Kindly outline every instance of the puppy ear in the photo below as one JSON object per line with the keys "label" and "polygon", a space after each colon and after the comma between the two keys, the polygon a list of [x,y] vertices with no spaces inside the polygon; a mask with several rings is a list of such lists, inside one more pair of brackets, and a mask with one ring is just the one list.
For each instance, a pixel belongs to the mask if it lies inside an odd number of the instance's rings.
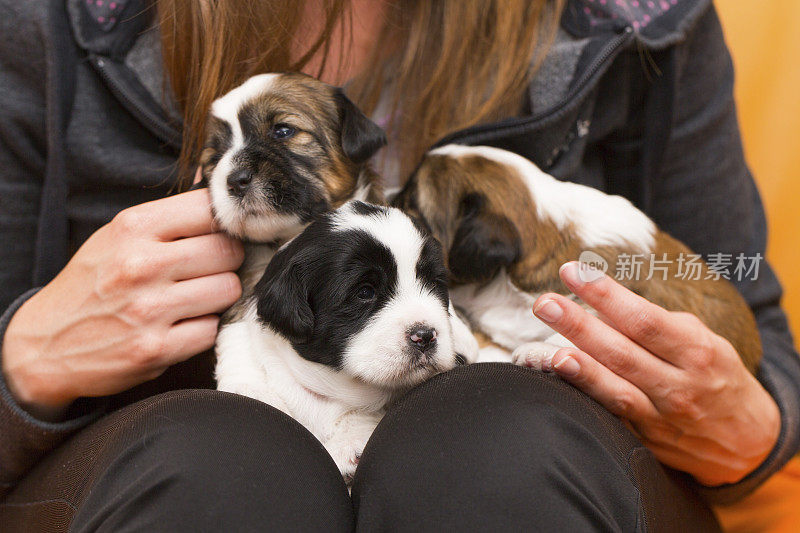
{"label": "puppy ear", "polygon": [[453,279],[463,283],[488,281],[495,277],[501,267],[508,267],[518,260],[521,254],[521,247],[519,234],[511,222],[505,217],[488,212],[485,208],[486,198],[479,194],[468,194],[462,199],[459,209],[460,220],[448,256],[448,267]]}
{"label": "puppy ear", "polygon": [[260,319],[295,344],[308,342],[312,336],[314,323],[314,317],[308,301],[307,289],[301,278],[298,264],[292,261],[282,260],[279,253],[269,264],[264,274],[255,287],[254,292],[257,302],[257,313]]}
{"label": "puppy ear", "polygon": [[344,154],[352,161],[358,164],[366,161],[387,143],[384,131],[372,121],[343,93],[341,89],[337,89],[335,95],[341,123],[341,143]]}

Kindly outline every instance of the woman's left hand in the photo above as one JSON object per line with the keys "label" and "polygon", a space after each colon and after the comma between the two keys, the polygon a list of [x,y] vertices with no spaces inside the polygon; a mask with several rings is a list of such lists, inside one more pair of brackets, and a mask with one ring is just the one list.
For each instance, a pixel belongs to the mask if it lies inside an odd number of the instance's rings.
{"label": "woman's left hand", "polygon": [[693,314],[668,311],[631,292],[604,274],[592,281],[583,281],[576,262],[561,267],[561,277],[572,292],[597,311],[601,318],[594,317],[575,302],[556,294],[546,294],[539,297],[534,306],[535,315],[578,347],[559,349],[548,368],[595,399],[613,413],[627,420],[637,435],[663,464],[690,473],[702,484],[713,486],[739,481],[761,464],[775,445],[780,431],[780,412],[774,400],[745,367],[736,351],[728,341],[710,330]]}

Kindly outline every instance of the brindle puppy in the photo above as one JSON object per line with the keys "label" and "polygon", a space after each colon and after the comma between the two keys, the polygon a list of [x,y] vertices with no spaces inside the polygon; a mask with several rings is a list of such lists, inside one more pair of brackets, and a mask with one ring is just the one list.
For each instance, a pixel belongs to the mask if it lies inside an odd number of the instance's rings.
{"label": "brindle puppy", "polygon": [[[297,72],[254,76],[213,103],[209,116],[207,138],[200,160],[202,176],[210,190],[214,215],[222,230],[246,242],[246,260],[239,273],[243,287],[243,297],[249,294],[278,246],[296,235],[316,217],[338,207],[352,198],[382,204],[383,196],[376,174],[368,164],[369,158],[386,143],[384,131],[370,120],[337,88]],[[237,317],[238,304],[226,317],[226,322]]]}

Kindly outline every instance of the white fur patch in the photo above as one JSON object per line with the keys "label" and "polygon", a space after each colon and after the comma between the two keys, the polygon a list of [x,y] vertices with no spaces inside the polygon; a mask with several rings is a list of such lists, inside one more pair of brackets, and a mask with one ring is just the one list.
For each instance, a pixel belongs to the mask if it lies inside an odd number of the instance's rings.
{"label": "white fur patch", "polygon": [[509,350],[513,350],[523,343],[541,341],[551,336],[555,332],[532,314],[533,304],[538,296],[529,294],[518,289],[508,277],[505,271],[501,271],[491,282],[485,285],[470,284],[451,288],[450,295],[454,304],[466,312],[470,321],[480,330],[489,334],[494,342]]}
{"label": "white fur patch", "polygon": [[278,239],[284,239],[295,235],[302,230],[303,226],[296,215],[283,214],[268,210],[253,212],[244,211],[235,199],[231,198],[229,194],[227,180],[234,168],[233,161],[246,142],[237,116],[241,108],[250,101],[271,90],[279,74],[261,74],[251,78],[212,103],[211,114],[229,125],[232,134],[231,145],[220,159],[209,178],[209,188],[213,203],[216,219],[224,230],[235,236],[257,242],[268,242]]}
{"label": "white fur patch", "polygon": [[241,127],[238,120],[238,113],[242,106],[251,100],[268,91],[281,74],[262,74],[251,77],[241,85],[235,88],[213,102],[211,106],[211,114],[227,123],[231,128],[233,136],[233,146],[235,152],[244,145],[244,139]]}
{"label": "white fur patch", "polygon": [[261,325],[256,316],[255,301],[251,300],[242,320],[223,326],[218,334],[216,346],[217,359],[216,374],[218,390],[244,395],[264,402],[288,414],[304,426],[322,442],[345,476],[353,475],[358,458],[369,436],[382,415],[384,406],[392,397],[391,393],[351,377],[332,368],[300,358],[289,342],[284,337]]}
{"label": "white fur patch", "polygon": [[467,364],[478,362],[479,346],[477,341],[469,328],[456,313],[453,303],[451,298],[448,311],[450,317],[451,327],[453,334],[453,345],[455,353],[463,356]]}
{"label": "white fur patch", "polygon": [[[540,294],[530,294],[520,290],[512,283],[506,272],[502,270],[491,282],[485,285],[471,284],[453,288],[450,292],[453,303],[465,311],[470,321],[481,331],[486,332],[498,346],[488,346],[480,349],[477,362],[508,362],[541,370],[549,367],[552,357],[559,348],[574,346],[570,341],[541,321],[532,313],[533,305]],[[574,297],[572,298],[588,312],[596,316],[596,311]]]}
{"label": "white fur patch", "polygon": [[369,195],[371,191],[371,184],[359,184],[356,190],[353,195],[352,199],[366,202]]}
{"label": "white fur patch", "polygon": [[500,163],[516,170],[528,186],[537,208],[537,215],[542,219],[549,219],[560,229],[565,229],[569,224],[573,225],[578,237],[586,248],[601,246],[622,246],[647,254],[654,248],[655,224],[629,201],[621,196],[609,195],[590,187],[574,183],[560,181],[542,171],[529,160],[517,154],[497,148],[484,146],[468,146],[451,144],[432,150],[430,154],[457,158],[471,155],[483,157]]}
{"label": "white fur patch", "polygon": [[406,274],[416,276],[416,266],[423,244],[423,238],[411,220],[397,208],[382,208],[377,214],[361,215],[354,212],[352,202],[348,202],[334,213],[332,220],[334,228],[340,231],[355,230],[364,231],[383,244],[392,251],[400,269],[402,264]]}
{"label": "white fur patch", "polygon": [[[455,363],[452,326],[449,310],[443,306],[441,300],[417,279],[416,268],[425,240],[408,217],[395,208],[382,209],[379,213],[367,215],[356,214],[352,209],[352,204],[347,204],[337,211],[333,219],[333,226],[337,231],[358,230],[367,233],[391,251],[397,267],[397,282],[395,294],[383,309],[377,312],[362,330],[352,337],[348,343],[342,361],[344,371],[360,377],[366,381],[393,388],[414,385],[436,372],[452,368]],[[426,366],[412,367],[408,349],[408,329],[417,323],[437,330],[437,344],[424,356],[430,361]]]}

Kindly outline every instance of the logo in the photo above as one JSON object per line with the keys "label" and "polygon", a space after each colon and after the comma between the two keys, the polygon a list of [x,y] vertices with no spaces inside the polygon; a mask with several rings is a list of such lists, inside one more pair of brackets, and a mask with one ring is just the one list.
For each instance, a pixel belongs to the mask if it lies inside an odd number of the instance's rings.
{"label": "logo", "polygon": [[608,264],[606,260],[597,253],[588,250],[582,252],[579,257],[579,276],[582,281],[587,282],[595,281],[603,277],[603,276],[608,270]]}

